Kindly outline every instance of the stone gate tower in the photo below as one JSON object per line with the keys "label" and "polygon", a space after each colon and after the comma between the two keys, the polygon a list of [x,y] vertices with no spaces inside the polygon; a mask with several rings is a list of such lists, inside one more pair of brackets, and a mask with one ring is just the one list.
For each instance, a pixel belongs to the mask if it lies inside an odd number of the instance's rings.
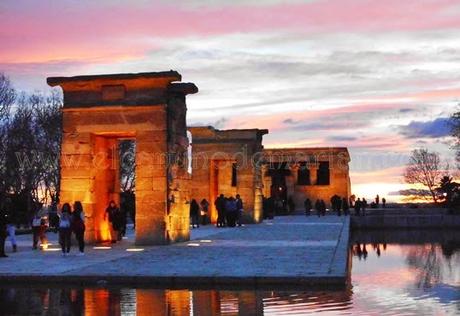
{"label": "stone gate tower", "polygon": [[49,86],[61,86],[64,94],[63,119],[63,135],[61,153],[61,184],[60,199],[62,203],[82,201],[86,217],[86,238],[88,242],[100,242],[110,240],[109,223],[104,218],[105,210],[110,200],[119,201],[120,185],[119,159],[117,144],[120,139],[131,139],[136,141],[136,186],[135,190],[136,202],[136,244],[141,245],[163,244],[189,239],[189,186],[190,176],[187,172],[187,154],[188,144],[186,124],[186,95],[198,92],[197,87],[191,83],[180,83],[181,75],[175,71],[67,77],[52,77],[47,79]]}

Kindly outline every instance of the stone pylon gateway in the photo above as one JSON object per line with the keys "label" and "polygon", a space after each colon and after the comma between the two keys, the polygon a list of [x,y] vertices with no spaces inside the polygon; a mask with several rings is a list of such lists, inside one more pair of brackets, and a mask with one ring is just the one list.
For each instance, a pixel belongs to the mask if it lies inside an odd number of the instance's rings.
{"label": "stone pylon gateway", "polygon": [[188,144],[186,121],[186,95],[198,92],[197,87],[191,83],[180,83],[181,75],[175,71],[67,77],[52,77],[47,79],[49,86],[61,86],[64,94],[63,119],[63,134],[61,154],[61,182],[60,199],[61,203],[81,201],[87,218],[86,225],[86,241],[91,242],[101,242],[110,240],[109,223],[104,218],[105,210],[110,200],[119,201],[120,186],[118,144],[119,139],[133,139],[136,143],[136,244],[141,245],[165,244],[189,239],[189,187],[190,175],[187,171],[187,158]]}

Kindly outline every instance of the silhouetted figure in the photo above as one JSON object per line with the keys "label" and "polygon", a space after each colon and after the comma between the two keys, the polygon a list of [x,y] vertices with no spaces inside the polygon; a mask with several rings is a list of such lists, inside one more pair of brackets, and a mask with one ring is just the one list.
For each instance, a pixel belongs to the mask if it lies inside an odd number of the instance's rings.
{"label": "silhouetted figure", "polygon": [[193,198],[190,204],[190,216],[191,220],[192,228],[199,228],[199,216],[200,208],[196,200],[194,199]]}
{"label": "silhouetted figure", "polygon": [[108,206],[105,211],[104,218],[104,220],[108,220],[109,224],[110,234],[112,243],[116,243],[118,232],[117,233],[118,225],[118,224],[115,218],[117,213],[119,212],[119,209],[114,201],[110,201]]}
{"label": "silhouetted figure", "polygon": [[242,219],[244,210],[243,201],[241,198],[242,197],[238,194],[236,195],[236,199],[237,217],[237,222],[238,226],[242,226]]}
{"label": "silhouetted figure", "polygon": [[363,198],[361,204],[361,212],[362,216],[365,216],[366,209],[368,205],[366,200],[367,199]]}
{"label": "silhouetted figure", "polygon": [[360,215],[361,205],[362,203],[360,198],[358,198],[358,199],[355,203],[354,205],[355,215],[358,216]]}
{"label": "silhouetted figure", "polygon": [[61,213],[58,213],[59,217],[59,222],[58,226],[59,232],[59,242],[61,246],[62,254],[63,256],[67,256],[70,251],[71,247],[71,237],[72,229],[71,227],[72,223],[71,208],[69,203],[65,203],[62,207]]}
{"label": "silhouetted figure", "polygon": [[384,198],[382,198],[382,207],[385,208],[386,208],[386,199]]}
{"label": "silhouetted figure", "polygon": [[357,243],[356,246],[356,253],[360,261],[362,258],[362,252],[360,243]]}
{"label": "silhouetted figure", "polygon": [[225,227],[225,216],[226,210],[225,208],[226,202],[225,198],[223,194],[222,194],[216,199],[215,204],[215,206],[217,210],[218,214],[217,223],[217,227]]}
{"label": "silhouetted figure", "polygon": [[351,215],[350,214],[350,208],[348,203],[347,198],[344,197],[342,200],[342,204],[341,206],[343,210],[345,216]]}
{"label": "silhouetted figure", "polygon": [[320,217],[321,216],[322,208],[321,202],[318,198],[315,203],[315,208],[317,212],[318,217]]}
{"label": "silhouetted figure", "polygon": [[307,199],[304,202],[305,214],[306,216],[310,216],[311,214],[312,204],[310,199],[309,198],[305,198]]}
{"label": "silhouetted figure", "polygon": [[4,210],[0,210],[0,257],[4,257],[2,258],[8,257],[5,253],[5,242],[7,235],[7,215],[5,211]]}
{"label": "silhouetted figure", "polygon": [[238,214],[237,205],[235,198],[231,197],[226,201],[225,207],[226,213],[227,225],[230,227],[235,227]]}
{"label": "silhouetted figure", "polygon": [[113,216],[113,227],[116,235],[116,239],[117,241],[121,241],[123,236],[123,232],[126,228],[126,215],[122,209],[117,207],[114,211]]}
{"label": "silhouetted figure", "polygon": [[321,215],[324,216],[326,215],[326,208],[327,210],[326,206],[325,201],[321,199],[320,201]]}
{"label": "silhouetted figure", "polygon": [[379,245],[378,243],[376,252],[379,258],[381,255],[380,243]]}
{"label": "silhouetted figure", "polygon": [[335,213],[339,216],[341,215],[340,210],[341,202],[341,198],[337,195],[335,193],[335,195],[331,197],[330,202],[331,202],[331,206],[333,213]]}
{"label": "silhouetted figure", "polygon": [[209,222],[208,216],[209,210],[209,202],[205,199],[204,199],[200,202],[201,212],[201,219],[202,225],[207,225]]}
{"label": "silhouetted figure", "polygon": [[380,198],[378,194],[377,194],[375,199],[375,203],[378,209],[380,202]]}
{"label": "silhouetted figure", "polygon": [[273,219],[275,214],[275,202],[273,197],[269,197],[266,201],[266,205],[267,215],[268,219]]}
{"label": "silhouetted figure", "polygon": [[368,256],[368,252],[366,248],[366,244],[363,244],[363,248],[362,253],[363,251],[363,256],[364,260],[366,260]]}
{"label": "silhouetted figure", "polygon": [[[80,201],[76,201],[74,204],[74,210],[72,214],[72,229],[75,235],[79,248],[79,255],[84,255],[85,242],[84,241],[84,234],[86,229],[85,224],[85,215],[83,209],[82,203]],[[119,209],[118,212],[120,212]]]}

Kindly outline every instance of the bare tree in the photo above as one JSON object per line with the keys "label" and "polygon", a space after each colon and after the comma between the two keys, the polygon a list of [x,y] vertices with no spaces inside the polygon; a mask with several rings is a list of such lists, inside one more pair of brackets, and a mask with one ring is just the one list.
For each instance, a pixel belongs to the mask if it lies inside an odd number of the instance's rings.
{"label": "bare tree", "polygon": [[121,192],[132,192],[135,187],[135,142],[131,140],[124,140],[119,143],[120,165],[120,172]]}
{"label": "bare tree", "polygon": [[405,182],[409,184],[421,185],[427,189],[419,191],[427,193],[421,193],[421,197],[428,199],[432,199],[436,204],[438,202],[437,189],[441,179],[445,174],[445,170],[442,170],[439,154],[435,152],[430,152],[426,149],[415,149],[412,153],[410,160],[406,168],[404,176]]}
{"label": "bare tree", "polygon": [[9,79],[2,73],[0,73],[0,193],[4,193],[7,185],[5,181],[6,169],[6,146],[9,123],[10,118],[11,114],[11,108],[16,98],[16,92],[11,83]]}

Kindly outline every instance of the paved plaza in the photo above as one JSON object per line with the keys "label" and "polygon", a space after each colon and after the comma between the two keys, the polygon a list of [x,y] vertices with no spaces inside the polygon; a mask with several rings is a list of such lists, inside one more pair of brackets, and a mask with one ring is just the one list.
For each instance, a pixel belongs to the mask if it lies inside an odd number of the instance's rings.
{"label": "paved plaza", "polygon": [[[207,226],[192,230],[192,241],[167,246],[137,247],[133,244],[133,231],[120,243],[109,245],[87,246],[86,255],[79,257],[75,245],[69,257],[62,257],[57,240],[57,234],[47,233],[51,244],[48,251],[32,251],[31,246],[31,235],[18,236],[19,242],[19,253],[8,252],[9,258],[0,260],[0,279],[4,281],[63,282],[77,282],[107,284],[123,284],[157,286],[202,286],[234,285],[249,286],[276,285],[344,285],[348,278],[348,258],[349,218],[333,216],[322,217],[286,216],[257,225],[250,225],[234,228],[219,228]],[[8,251],[10,246],[7,240]]]}

